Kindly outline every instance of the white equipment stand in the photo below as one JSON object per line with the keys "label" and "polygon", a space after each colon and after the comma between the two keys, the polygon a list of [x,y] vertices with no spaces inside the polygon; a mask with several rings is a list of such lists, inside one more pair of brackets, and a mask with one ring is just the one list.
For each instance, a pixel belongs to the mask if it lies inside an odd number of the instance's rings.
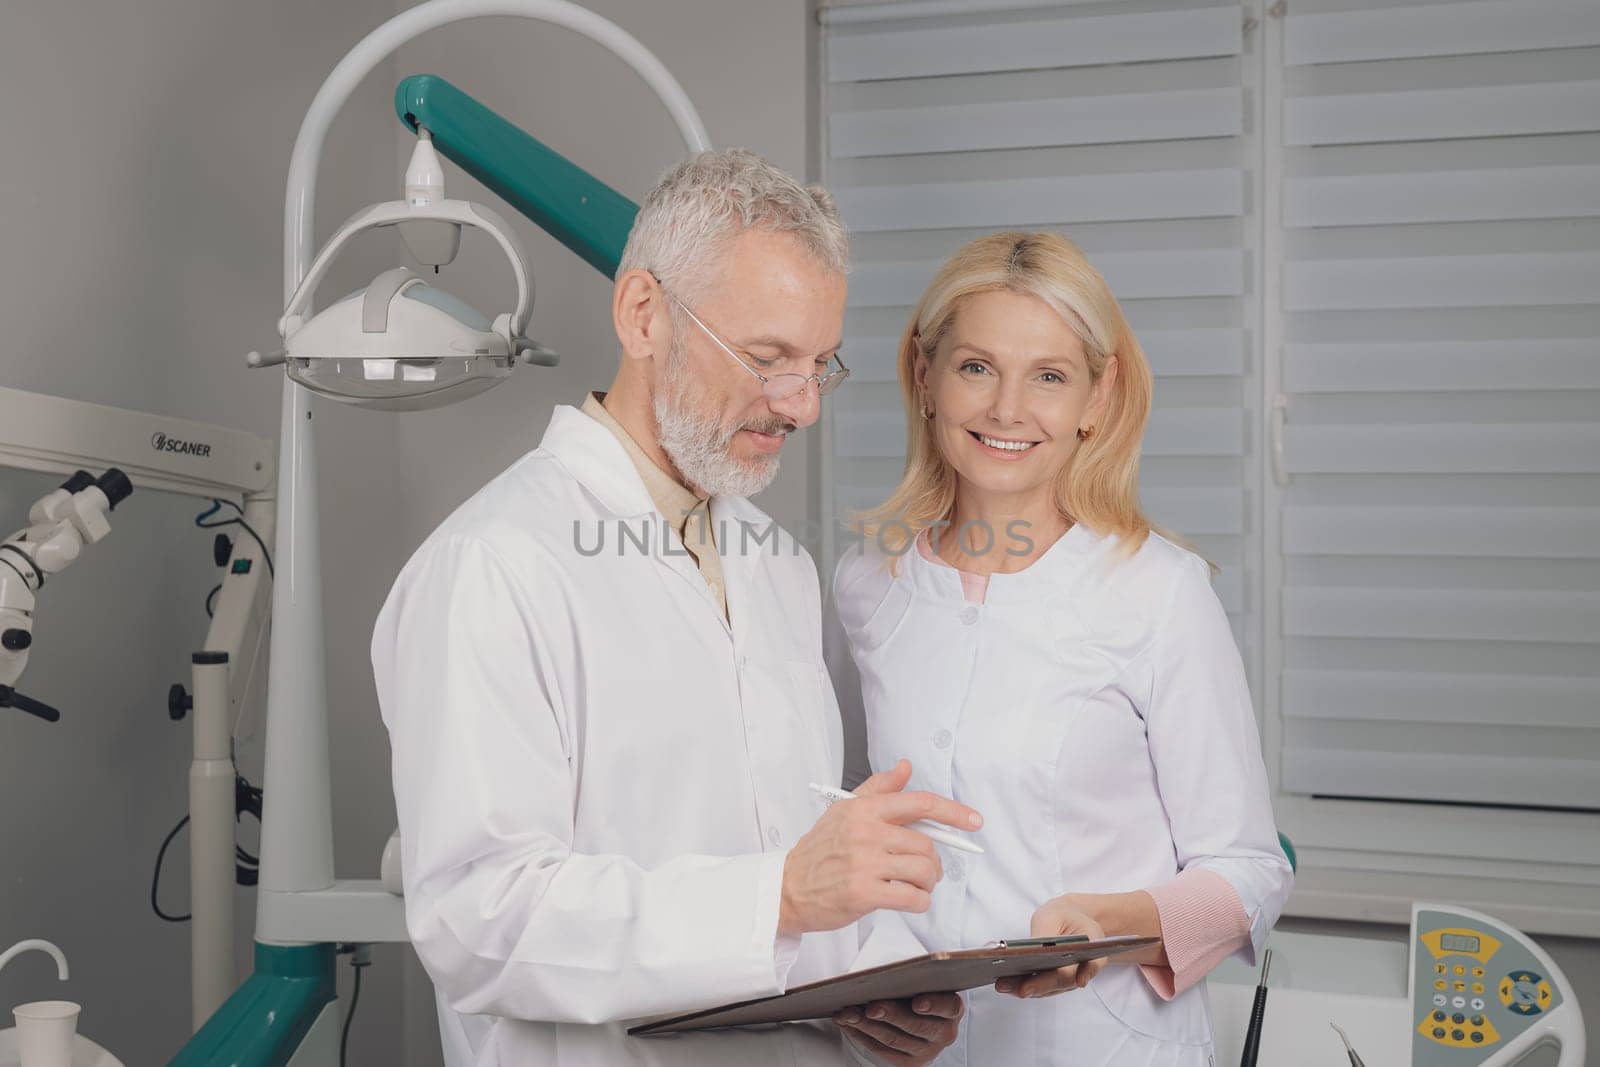
{"label": "white equipment stand", "polygon": [[[270,576],[261,546],[243,532],[235,538],[204,646],[193,657],[192,680],[195,751],[189,774],[192,1008],[196,1028],[235,989],[234,914],[236,799],[232,741],[267,641]],[[69,476],[80,469],[121,468],[136,488],[238,503],[243,519],[265,539],[273,537],[275,491],[271,441],[252,434],[213,425],[0,387],[0,467]]]}
{"label": "white equipment stand", "polygon": [[[267,697],[265,791],[256,940],[267,945],[291,945],[330,942],[370,943],[407,941],[402,900],[385,889],[380,880],[335,880],[334,874],[320,556],[316,494],[317,447],[309,390],[284,377],[279,468],[280,514],[275,552],[279,577],[274,589],[271,661]],[[322,148],[331,124],[358,83],[392,52],[426,31],[465,19],[489,16],[518,16],[549,22],[579,33],[613,51],[638,73],[663,102],[691,151],[710,147],[704,127],[683,89],[654,55],[617,25],[567,0],[429,0],[389,20],[357,44],[329,74],[306,113],[291,155],[285,209],[284,304],[293,299],[312,261],[315,184]]]}

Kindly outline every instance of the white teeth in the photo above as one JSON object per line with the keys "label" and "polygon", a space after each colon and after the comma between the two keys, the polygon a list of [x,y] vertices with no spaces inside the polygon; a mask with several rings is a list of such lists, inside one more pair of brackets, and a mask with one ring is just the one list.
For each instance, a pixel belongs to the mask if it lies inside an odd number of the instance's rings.
{"label": "white teeth", "polygon": [[980,442],[991,447],[1003,450],[1021,452],[1033,447],[1037,442],[1024,442],[1004,441],[985,436],[979,435]]}

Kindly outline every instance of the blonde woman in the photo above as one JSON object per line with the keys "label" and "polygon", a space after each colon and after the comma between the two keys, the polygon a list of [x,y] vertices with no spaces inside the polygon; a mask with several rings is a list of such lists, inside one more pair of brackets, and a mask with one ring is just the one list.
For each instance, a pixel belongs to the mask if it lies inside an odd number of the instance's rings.
{"label": "blonde woman", "polygon": [[[1254,956],[1280,912],[1293,878],[1278,844],[1252,708],[1239,655],[1204,560],[1152,530],[1137,501],[1138,455],[1153,392],[1150,367],[1103,279],[1071,242],[1052,234],[1002,233],[973,241],[942,266],[901,339],[898,370],[911,431],[901,486],[863,523],[863,539],[842,558],[835,579],[836,608],[860,675],[872,769],[910,760],[914,786],[955,798],[986,813],[981,857],[942,852],[943,875],[926,914],[886,917],[873,931],[883,956],[980,945],[990,939],[1064,933],[1160,935],[1164,944],[1134,962],[1040,974],[971,993],[966,1027],[938,1063],[1205,1066],[1214,1062],[1203,975],[1232,952]],[[839,1019],[859,1047],[895,1063],[868,1013],[853,1010]]]}

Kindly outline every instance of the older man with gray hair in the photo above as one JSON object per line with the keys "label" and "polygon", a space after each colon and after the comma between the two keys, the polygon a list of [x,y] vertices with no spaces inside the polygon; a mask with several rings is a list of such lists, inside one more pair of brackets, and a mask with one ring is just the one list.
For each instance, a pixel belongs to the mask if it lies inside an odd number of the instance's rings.
{"label": "older man with gray hair", "polygon": [[[610,390],[556,409],[540,446],[480,490],[430,536],[402,571],[379,617],[371,648],[383,717],[391,735],[409,934],[436,988],[447,1065],[840,1064],[841,1030],[829,1022],[637,1039],[624,1033],[630,1021],[763,995],[847,970],[858,952],[857,920],[879,908],[924,911],[941,869],[930,839],[905,825],[925,816],[970,831],[978,814],[945,798],[903,791],[909,766],[869,779],[859,799],[823,811],[807,785],[841,780],[841,724],[822,657],[819,586],[810,556],[746,498],[772,481],[787,436],[817,420],[822,400],[846,374],[837,360],[846,291],[847,241],[832,201],[747,151],[698,154],[669,173],[641,206],[614,285],[613,317],[623,356]],[[884,1063],[926,1063],[955,1038],[962,1002],[946,993],[850,1014],[846,1032],[857,1049]]]}

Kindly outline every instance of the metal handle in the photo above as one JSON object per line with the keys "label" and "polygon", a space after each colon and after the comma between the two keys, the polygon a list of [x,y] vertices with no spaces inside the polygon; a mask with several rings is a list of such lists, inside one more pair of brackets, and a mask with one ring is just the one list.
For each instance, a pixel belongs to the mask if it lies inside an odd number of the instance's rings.
{"label": "metal handle", "polygon": [[1288,406],[1288,397],[1280,392],[1273,400],[1270,423],[1270,435],[1269,442],[1272,472],[1275,483],[1280,487],[1285,487],[1290,482],[1285,460],[1284,440]]}

